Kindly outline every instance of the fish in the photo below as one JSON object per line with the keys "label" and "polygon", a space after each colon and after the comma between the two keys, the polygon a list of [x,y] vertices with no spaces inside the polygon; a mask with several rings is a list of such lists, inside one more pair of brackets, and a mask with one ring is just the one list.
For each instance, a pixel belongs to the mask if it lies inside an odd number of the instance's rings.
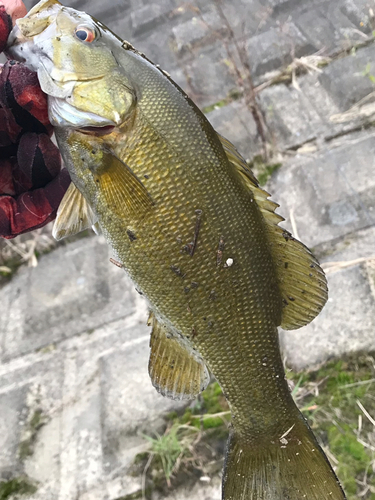
{"label": "fish", "polygon": [[58,0],[42,0],[23,18],[18,20],[9,39],[8,54],[37,72],[41,88],[48,96],[49,117],[54,129],[58,145],[72,182],[61,203],[53,232],[57,240],[90,227],[103,234],[114,254],[113,262],[124,269],[149,304],[151,329],[149,372],[153,386],[164,396],[179,400],[192,400],[207,387],[212,373],[219,383],[228,402],[232,417],[222,479],[222,500],[343,500],[345,495],[329,462],[304,418],[296,406],[286,380],[278,339],[278,328],[297,329],[309,323],[319,314],[327,299],[327,283],[324,273],[310,250],[279,225],[284,219],[275,212],[278,206],[261,187],[244,159],[230,142],[214,130],[205,116],[169,75],[135,48],[88,14],[63,6]]}

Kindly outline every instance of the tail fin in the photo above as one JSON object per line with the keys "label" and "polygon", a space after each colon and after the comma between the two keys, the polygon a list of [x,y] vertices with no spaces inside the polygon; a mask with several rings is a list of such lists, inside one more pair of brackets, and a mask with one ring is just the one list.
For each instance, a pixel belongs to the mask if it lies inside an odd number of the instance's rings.
{"label": "tail fin", "polygon": [[324,453],[318,444],[312,432],[301,418],[286,435],[280,437],[277,442],[263,440],[262,444],[251,444],[234,431],[229,436],[223,479],[223,500],[345,500],[345,495]]}

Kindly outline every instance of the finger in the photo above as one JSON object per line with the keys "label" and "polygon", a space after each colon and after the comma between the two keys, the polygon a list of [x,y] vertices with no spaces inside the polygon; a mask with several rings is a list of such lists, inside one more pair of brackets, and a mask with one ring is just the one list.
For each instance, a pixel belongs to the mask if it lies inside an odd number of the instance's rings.
{"label": "finger", "polygon": [[5,6],[0,5],[0,51],[1,53],[5,49],[8,37],[12,28],[12,20],[11,18],[6,11],[4,7]]}
{"label": "finger", "polygon": [[14,184],[17,194],[33,189],[42,187],[49,183],[53,178],[57,176],[61,169],[61,157],[58,148],[52,142],[46,134],[27,133],[22,136],[18,147],[17,156],[17,163],[13,171]]}
{"label": "finger", "polygon": [[42,227],[51,221],[55,219],[58,207],[70,183],[70,176],[66,169],[63,169],[58,176],[45,187],[24,193],[15,198],[8,196],[0,196],[0,236],[9,239],[13,238],[23,233]]}
{"label": "finger", "polygon": [[9,159],[0,159],[0,195],[9,195],[14,196],[16,193],[13,180],[13,161]]}
{"label": "finger", "polygon": [[5,7],[6,12],[10,15],[14,25],[17,19],[23,17],[27,14],[27,10],[22,0],[1,0],[1,4]]}
{"label": "finger", "polygon": [[5,108],[0,108],[0,157],[7,157],[16,155],[16,144],[22,131],[21,127],[17,124],[13,115],[9,109]]}
{"label": "finger", "polygon": [[0,106],[11,109],[18,125],[31,132],[52,134],[53,130],[48,117],[48,107],[47,96],[43,92],[40,87],[37,74],[29,69],[24,65],[15,61],[7,61],[3,67],[0,76]]}

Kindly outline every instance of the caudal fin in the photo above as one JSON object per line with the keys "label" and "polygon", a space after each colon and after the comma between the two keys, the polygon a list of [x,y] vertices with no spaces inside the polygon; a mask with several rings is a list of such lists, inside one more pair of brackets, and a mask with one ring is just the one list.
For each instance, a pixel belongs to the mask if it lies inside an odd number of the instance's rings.
{"label": "caudal fin", "polygon": [[261,444],[250,444],[233,430],[230,436],[227,447],[227,452],[223,480],[223,500],[344,500],[346,497],[325,455],[321,449],[311,431],[301,418],[292,428],[279,437],[277,441],[263,439]]}

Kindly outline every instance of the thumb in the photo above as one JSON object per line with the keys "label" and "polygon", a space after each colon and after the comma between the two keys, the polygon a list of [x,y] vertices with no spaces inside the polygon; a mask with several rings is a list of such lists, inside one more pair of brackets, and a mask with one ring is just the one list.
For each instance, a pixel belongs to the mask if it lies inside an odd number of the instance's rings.
{"label": "thumb", "polygon": [[11,16],[13,24],[15,24],[16,20],[19,18],[23,17],[27,14],[27,10],[22,0],[0,0],[0,5],[4,6],[7,13]]}

